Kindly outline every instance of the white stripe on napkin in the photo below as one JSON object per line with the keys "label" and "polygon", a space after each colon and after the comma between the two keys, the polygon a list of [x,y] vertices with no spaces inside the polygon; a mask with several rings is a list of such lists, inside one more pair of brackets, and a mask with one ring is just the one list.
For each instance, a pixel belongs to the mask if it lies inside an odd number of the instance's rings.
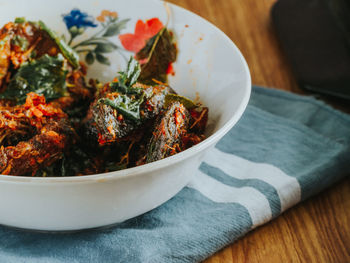
{"label": "white stripe on napkin", "polygon": [[272,218],[272,214],[270,206],[268,201],[266,197],[261,193],[255,189],[251,187],[244,187],[238,188],[226,185],[220,182],[198,170],[198,171],[189,184],[188,187],[192,188],[198,191],[211,200],[215,202],[222,203],[238,203],[245,207],[250,215],[253,223],[253,228],[264,223],[268,221]]}
{"label": "white stripe on napkin", "polygon": [[301,190],[299,182],[295,178],[288,175],[278,168],[272,165],[264,163],[256,163],[234,155],[223,152],[216,148],[214,148],[206,154],[204,162],[211,166],[218,167],[229,176],[239,179],[257,179],[266,182],[275,188],[280,199],[282,212],[299,202],[301,198]]}

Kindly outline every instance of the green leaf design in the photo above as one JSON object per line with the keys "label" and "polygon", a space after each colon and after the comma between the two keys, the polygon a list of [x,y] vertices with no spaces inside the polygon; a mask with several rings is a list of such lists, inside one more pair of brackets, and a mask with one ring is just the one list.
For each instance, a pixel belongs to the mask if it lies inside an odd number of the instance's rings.
{"label": "green leaf design", "polygon": [[159,31],[159,33],[146,42],[146,46],[140,51],[136,55],[136,60],[146,60],[146,63],[142,64],[141,69],[140,81],[146,83],[153,83],[151,79],[156,79],[162,82],[166,82],[167,73],[166,75],[169,64],[175,61],[177,56],[177,51],[175,46],[173,42],[173,38],[171,33],[165,27]]}
{"label": "green leaf design", "polygon": [[19,104],[24,103],[28,92],[33,92],[44,95],[47,100],[55,99],[64,96],[66,93],[65,81],[67,72],[64,66],[64,57],[60,54],[56,57],[45,55],[39,59],[34,61],[24,63],[10,81],[9,85],[4,92],[0,94],[0,98],[14,100]]}
{"label": "green leaf design", "polygon": [[98,53],[109,53],[113,51],[118,48],[115,44],[111,43],[98,43],[95,49],[95,52]]}
{"label": "green leaf design", "polygon": [[[93,64],[96,60],[100,63],[106,65],[110,65],[110,60],[104,54],[112,52],[120,48],[107,38],[112,37],[120,33],[120,31],[126,27],[126,23],[131,19],[125,19],[118,22],[118,18],[108,18],[106,23],[102,23],[102,28],[91,37],[73,45],[72,48],[79,53],[83,53],[87,52],[85,57],[85,61],[89,64]],[[71,44],[75,36],[71,31],[71,38],[69,42]],[[73,27],[69,30],[72,31]],[[78,32],[78,35],[82,34]]]}
{"label": "green leaf design", "polygon": [[166,108],[172,104],[172,103],[177,101],[184,105],[187,109],[192,109],[198,107],[193,101],[183,96],[182,96],[175,94],[169,93],[171,94],[167,94],[165,97],[164,107]]}
{"label": "green leaf design", "polygon": [[63,55],[73,67],[78,68],[79,66],[79,55],[62,39],[58,37],[56,33],[46,26],[46,25],[43,21],[39,21],[39,25],[41,29],[47,32],[50,37],[54,40]]}
{"label": "green leaf design", "polygon": [[110,23],[112,24],[108,25],[106,32],[101,36],[105,37],[109,37],[114,36],[120,33],[120,31],[126,27],[126,23],[131,19],[125,19],[115,23]]}
{"label": "green leaf design", "polygon": [[75,46],[74,45],[74,49],[78,48],[79,47],[86,46],[97,45],[102,43],[113,44],[112,42],[107,39],[99,38],[98,39],[92,38],[93,39],[89,39],[82,42]]}
{"label": "green leaf design", "polygon": [[95,59],[94,54],[92,52],[88,52],[85,57],[85,61],[88,62],[86,63],[90,65],[94,63]]}
{"label": "green leaf design", "polygon": [[108,58],[103,55],[99,53],[96,53],[96,57],[97,61],[101,63],[102,64],[106,65],[110,65],[110,62]]}

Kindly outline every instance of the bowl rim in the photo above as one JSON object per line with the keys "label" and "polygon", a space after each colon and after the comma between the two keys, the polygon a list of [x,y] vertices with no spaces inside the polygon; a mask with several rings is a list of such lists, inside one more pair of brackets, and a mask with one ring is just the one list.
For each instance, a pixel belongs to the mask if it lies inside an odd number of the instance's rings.
{"label": "bowl rim", "polygon": [[[212,23],[195,13],[175,4],[162,1],[161,2],[169,5],[173,8],[192,16],[194,16],[202,22],[213,28],[224,40],[231,44],[231,45],[237,53],[241,63],[244,69],[244,73],[247,80],[245,88],[245,92],[237,110],[231,118],[219,129],[200,143],[170,157],[150,163],[122,170],[90,175],[62,177],[34,177],[22,176],[4,175],[0,174],[0,183],[4,182],[5,183],[46,184],[59,183],[57,184],[68,183],[82,183],[103,182],[112,180],[129,178],[143,174],[152,172],[177,163],[184,159],[192,157],[197,153],[206,149],[221,139],[237,122],[240,119],[248,104],[251,93],[251,77],[248,65],[244,57],[241,52],[231,39],[221,30]],[[159,2],[159,0],[154,0],[155,2]]]}

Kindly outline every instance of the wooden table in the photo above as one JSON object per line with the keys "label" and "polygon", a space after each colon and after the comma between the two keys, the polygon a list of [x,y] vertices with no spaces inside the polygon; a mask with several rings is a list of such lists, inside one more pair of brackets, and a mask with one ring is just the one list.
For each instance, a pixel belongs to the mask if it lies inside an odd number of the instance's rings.
{"label": "wooden table", "polygon": [[[235,262],[350,262],[350,177],[344,180],[322,193],[294,207],[273,221],[253,231],[243,238],[207,259],[205,263]],[[270,20],[270,8],[276,0],[168,0],[198,14],[213,23],[230,37],[242,52],[248,63],[254,84],[262,85],[287,90],[298,93],[303,93],[299,88],[276,39]],[[335,106],[349,112],[350,108],[344,101],[325,99]]]}

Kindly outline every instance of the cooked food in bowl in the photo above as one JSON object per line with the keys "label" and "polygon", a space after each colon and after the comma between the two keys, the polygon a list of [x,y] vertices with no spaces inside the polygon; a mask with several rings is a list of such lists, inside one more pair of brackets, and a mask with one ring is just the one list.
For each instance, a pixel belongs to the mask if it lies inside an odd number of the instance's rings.
{"label": "cooked food in bowl", "polygon": [[[27,21],[23,18],[18,18],[13,22],[7,23],[0,31],[0,173],[6,175],[29,176],[69,176],[95,174],[128,168],[156,161],[178,153],[202,141],[208,117],[208,108],[177,94],[166,82],[166,74],[171,73],[172,65],[176,58],[176,46],[173,41],[173,34],[156,19],[145,24],[143,37],[144,45],[140,45],[140,38],[132,34],[121,35],[120,39],[125,48],[136,53],[135,58],[131,56],[124,71],[118,73],[114,79],[104,84],[95,79],[86,80],[87,66],[80,61],[76,51],[41,21],[37,22]],[[96,50],[105,48],[109,45],[96,45],[95,53],[87,52],[86,57],[87,63],[91,56],[106,62]]]}
{"label": "cooked food in bowl", "polygon": [[[26,16],[28,21],[19,19],[0,30],[0,73],[1,77],[0,136],[0,224],[26,229],[57,231],[78,230],[109,225],[137,216],[157,207],[173,197],[199,173],[198,168],[204,159],[205,154],[234,126],[242,115],[248,103],[251,87],[249,69],[240,51],[226,35],[210,23],[188,11],[162,1],[122,0],[49,1],[0,0],[1,6],[0,26],[15,20],[15,16]],[[208,110],[182,96],[196,99],[198,93],[203,104],[210,109],[207,126]],[[84,65],[75,62],[76,52]],[[48,26],[60,34],[48,33]],[[46,26],[42,23],[27,22],[39,20],[45,21]],[[44,53],[35,49],[44,46]],[[21,32],[21,38],[15,37],[17,32]],[[136,59],[128,63],[130,55]],[[206,140],[202,135],[205,128]],[[91,174],[87,176],[66,176]]]}

